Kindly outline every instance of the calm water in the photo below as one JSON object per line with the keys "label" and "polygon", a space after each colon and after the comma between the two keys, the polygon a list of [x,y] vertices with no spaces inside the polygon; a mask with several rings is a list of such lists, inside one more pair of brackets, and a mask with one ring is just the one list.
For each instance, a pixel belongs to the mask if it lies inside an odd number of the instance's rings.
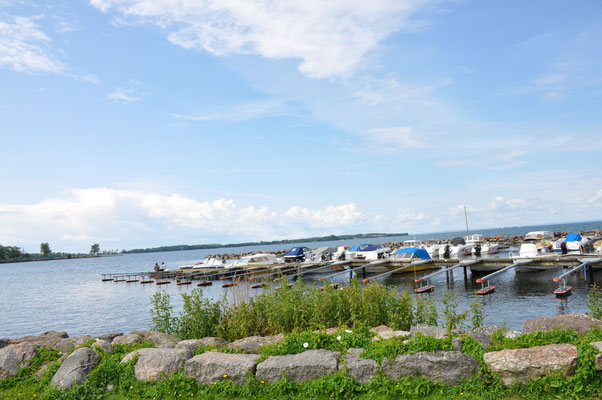
{"label": "calm water", "polygon": [[[127,255],[86,259],[6,264],[0,264],[0,337],[14,337],[39,333],[49,330],[65,330],[71,335],[130,331],[150,328],[150,298],[156,291],[164,290],[170,293],[177,309],[181,301],[179,293],[190,291],[192,287],[169,285],[163,286],[101,282],[101,273],[133,273],[152,270],[155,263],[164,261],[169,269],[199,261],[217,250],[200,250]],[[495,278],[496,293],[479,299],[485,304],[485,324],[504,325],[514,329],[520,329],[524,320],[529,318],[587,311],[587,288],[582,276],[575,274],[568,279],[574,294],[565,300],[556,299],[552,292],[557,287],[552,279],[561,269],[536,273],[516,273],[510,270]],[[469,269],[466,279],[459,268],[454,273],[454,279],[448,286],[444,273],[430,281],[436,285],[435,293],[428,294],[439,303],[447,287],[455,289],[460,311],[466,309],[472,300],[471,295],[479,287]],[[534,230],[575,231],[598,228],[602,230],[602,222],[516,227],[470,232],[493,236],[501,234],[505,236],[521,235]],[[414,275],[407,274],[387,279],[384,283],[395,286],[400,290],[414,291]],[[410,236],[417,239],[448,238],[464,235],[461,231]],[[329,245],[353,245],[367,242],[363,239],[340,242],[304,243],[310,247]],[[206,296],[216,298],[223,296],[227,289],[215,285],[203,289]],[[269,246],[246,247],[245,251],[262,251],[289,248],[293,245],[273,245]],[[381,239],[390,242],[408,240],[406,236]],[[242,248],[222,249],[224,253],[242,252]],[[602,285],[602,273],[594,273],[594,280]]]}

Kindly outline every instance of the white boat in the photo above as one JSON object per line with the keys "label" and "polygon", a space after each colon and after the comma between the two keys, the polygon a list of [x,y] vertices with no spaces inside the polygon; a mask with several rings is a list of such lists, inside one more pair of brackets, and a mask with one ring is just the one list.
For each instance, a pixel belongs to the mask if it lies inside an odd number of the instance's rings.
{"label": "white boat", "polygon": [[373,261],[388,258],[391,251],[390,247],[385,247],[378,245],[368,245],[366,246],[360,246],[360,250],[355,253],[355,259],[362,260],[369,260]]}
{"label": "white boat", "polygon": [[466,243],[464,238],[459,237],[452,239],[450,246],[450,256],[453,258],[457,258],[460,256],[466,256],[471,255],[472,250],[475,245]]}
{"label": "white boat", "polygon": [[261,267],[272,266],[278,264],[282,264],[285,262],[281,259],[280,259],[273,254],[258,253],[256,254],[244,256],[232,263],[224,267],[228,269],[235,268],[244,268]]}
{"label": "white boat", "polygon": [[[518,254],[509,253],[509,255],[513,261],[529,259],[554,258],[558,256],[553,253],[555,252],[550,252],[548,246],[541,246],[535,243],[524,243],[520,246]],[[549,270],[550,266],[541,266],[535,262],[534,264],[526,264],[515,267],[518,272],[529,272],[545,270]]]}
{"label": "white boat", "polygon": [[569,233],[565,238],[561,238],[554,242],[553,247],[553,251],[557,253],[566,254],[584,254],[592,251],[593,250],[590,237],[583,237],[577,233]]}
{"label": "white boat", "polygon": [[424,247],[427,251],[428,253],[431,258],[438,257],[443,257],[444,255],[445,244],[440,244],[437,240],[433,239],[429,239],[424,242]]}
{"label": "white boat", "polygon": [[550,231],[533,231],[527,233],[524,238],[525,241],[534,241],[549,240],[553,240],[554,238],[554,232]]}

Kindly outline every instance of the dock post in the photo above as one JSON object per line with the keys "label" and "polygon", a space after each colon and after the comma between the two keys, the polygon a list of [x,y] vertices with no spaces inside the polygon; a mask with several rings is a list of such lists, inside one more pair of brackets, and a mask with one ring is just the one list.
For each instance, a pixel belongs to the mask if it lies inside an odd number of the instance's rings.
{"label": "dock post", "polygon": [[463,268],[464,278],[466,281],[467,277],[467,268],[464,264]]}
{"label": "dock post", "polygon": [[366,268],[364,268],[366,267],[362,268],[362,279],[366,279]]}
{"label": "dock post", "polygon": [[349,279],[351,282],[352,278],[353,273],[351,268],[350,267],[349,275]]}
{"label": "dock post", "polygon": [[593,268],[591,264],[587,264],[586,268],[587,270],[587,274],[588,280],[587,278],[587,283],[593,284],[594,283],[593,276]]}

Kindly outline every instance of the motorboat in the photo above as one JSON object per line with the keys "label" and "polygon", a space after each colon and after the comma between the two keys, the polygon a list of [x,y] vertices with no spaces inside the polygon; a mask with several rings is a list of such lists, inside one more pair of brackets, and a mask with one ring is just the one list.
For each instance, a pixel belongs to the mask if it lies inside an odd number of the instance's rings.
{"label": "motorboat", "polygon": [[389,247],[384,247],[380,245],[368,245],[364,246],[360,246],[360,248],[355,254],[355,259],[362,260],[369,260],[374,261],[388,258],[389,254],[391,250]]}
{"label": "motorboat", "polygon": [[536,241],[549,240],[553,240],[554,238],[554,232],[550,231],[533,231],[527,233],[524,238],[525,241]]}
{"label": "motorboat", "polygon": [[457,258],[460,256],[466,256],[471,255],[472,250],[475,245],[475,243],[467,244],[464,238],[460,237],[457,237],[452,239],[450,246],[450,256],[453,258]]}
{"label": "motorboat", "polygon": [[273,266],[278,264],[282,264],[284,261],[280,259],[273,254],[261,253],[250,255],[244,256],[230,264],[224,267],[228,269],[237,268],[243,268],[248,269],[256,267],[262,267]]}
{"label": "motorboat", "polygon": [[566,254],[582,254],[590,252],[594,249],[592,249],[591,239],[587,237],[583,237],[578,233],[570,233],[564,238],[562,238],[554,242],[553,247],[553,251],[557,253]]}
{"label": "motorboat", "polygon": [[284,262],[289,263],[302,262],[306,260],[306,256],[312,251],[307,247],[292,247],[288,252],[284,254],[283,259],[284,257]]}
{"label": "motorboat", "polygon": [[333,259],[334,255],[337,251],[337,249],[333,247],[319,247],[312,250],[310,253],[306,254],[306,261],[318,262],[325,261],[329,261]]}
{"label": "motorboat", "polygon": [[437,257],[442,257],[444,256],[445,250],[444,250],[446,245],[442,244],[440,244],[438,240],[434,239],[429,239],[424,242],[424,247],[432,258]]}
{"label": "motorboat", "polygon": [[[387,268],[395,270],[394,269],[398,268],[398,264],[394,263],[397,262],[412,263],[412,262],[422,260],[432,260],[426,249],[422,248],[408,247],[410,248],[404,247],[395,251],[390,255],[389,260],[395,262],[388,265],[387,264]],[[424,270],[428,270],[433,268],[432,264],[427,263],[425,264],[415,265],[414,267],[404,271],[407,272],[412,272]]]}

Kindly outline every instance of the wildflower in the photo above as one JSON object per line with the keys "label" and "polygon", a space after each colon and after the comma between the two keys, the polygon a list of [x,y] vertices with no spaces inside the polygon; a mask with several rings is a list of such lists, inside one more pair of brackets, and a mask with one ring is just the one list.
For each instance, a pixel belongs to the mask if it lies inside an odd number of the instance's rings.
{"label": "wildflower", "polygon": [[217,383],[216,380],[213,384],[214,385],[218,384]]}
{"label": "wildflower", "polygon": [[346,329],[345,332],[348,333],[352,333],[352,330],[350,330]]}
{"label": "wildflower", "polygon": [[264,381],[262,379],[261,384],[264,384]]}
{"label": "wildflower", "polygon": [[223,378],[227,378],[227,376],[229,375],[225,374],[224,373]]}
{"label": "wildflower", "polygon": [[304,348],[308,348],[309,345],[308,342],[304,342],[303,345]]}
{"label": "wildflower", "polygon": [[340,341],[341,340],[341,336],[339,336],[341,335],[337,336],[337,340]]}

